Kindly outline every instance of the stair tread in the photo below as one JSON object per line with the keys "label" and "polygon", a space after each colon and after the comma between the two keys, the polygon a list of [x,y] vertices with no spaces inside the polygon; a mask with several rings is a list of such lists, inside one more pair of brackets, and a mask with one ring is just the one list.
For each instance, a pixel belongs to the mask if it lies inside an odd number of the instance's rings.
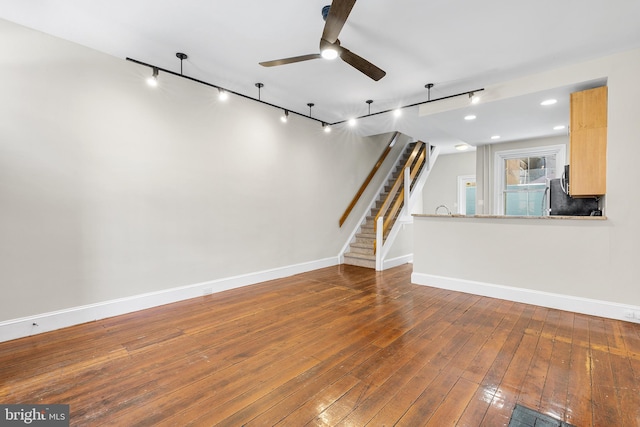
{"label": "stair tread", "polygon": [[360,242],[355,242],[350,244],[350,247],[355,247],[365,249],[372,249],[373,245],[368,243]]}

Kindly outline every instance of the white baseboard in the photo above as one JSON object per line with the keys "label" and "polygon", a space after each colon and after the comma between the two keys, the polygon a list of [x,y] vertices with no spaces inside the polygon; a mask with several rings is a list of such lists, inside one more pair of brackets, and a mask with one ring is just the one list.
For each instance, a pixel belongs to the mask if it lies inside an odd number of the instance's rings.
{"label": "white baseboard", "polygon": [[413,254],[409,254],[409,255],[402,256],[390,259],[387,259],[383,260],[383,270],[389,269],[395,267],[409,263],[413,263]]}
{"label": "white baseboard", "polygon": [[412,283],[422,285],[512,301],[550,308],[631,322],[640,323],[640,307],[636,306],[586,298],[527,289],[447,277],[438,276],[414,272],[411,277]]}
{"label": "white baseboard", "polygon": [[184,286],[97,303],[0,322],[0,342],[7,341],[79,324],[115,316],[166,304],[249,285],[294,275],[339,264],[338,256],[324,259],[247,274]]}

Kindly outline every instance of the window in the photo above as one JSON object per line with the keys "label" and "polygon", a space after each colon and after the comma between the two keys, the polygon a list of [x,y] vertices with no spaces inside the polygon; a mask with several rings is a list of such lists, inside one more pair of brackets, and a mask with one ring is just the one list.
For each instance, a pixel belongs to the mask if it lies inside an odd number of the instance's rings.
{"label": "window", "polygon": [[503,215],[534,216],[547,215],[548,197],[547,191],[549,180],[559,177],[565,161],[565,152],[567,148],[563,145],[496,152],[495,161],[495,213]]}

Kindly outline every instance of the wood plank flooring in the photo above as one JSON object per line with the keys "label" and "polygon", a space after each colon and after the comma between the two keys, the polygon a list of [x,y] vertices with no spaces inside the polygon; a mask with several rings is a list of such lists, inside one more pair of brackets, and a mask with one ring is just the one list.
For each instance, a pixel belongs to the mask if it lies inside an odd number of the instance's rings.
{"label": "wood plank flooring", "polygon": [[577,426],[640,426],[640,325],[410,284],[411,264],[382,272],[343,265],[168,305],[0,344],[0,403],[69,403],[72,425],[83,426],[439,426],[506,426],[517,403]]}

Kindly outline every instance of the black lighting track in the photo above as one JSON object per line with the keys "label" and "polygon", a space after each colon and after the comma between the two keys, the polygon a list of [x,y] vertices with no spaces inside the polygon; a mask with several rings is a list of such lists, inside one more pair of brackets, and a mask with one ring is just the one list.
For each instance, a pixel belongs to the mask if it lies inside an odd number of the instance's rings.
{"label": "black lighting track", "polygon": [[184,78],[197,83],[224,91],[231,94],[247,99],[278,109],[287,111],[291,114],[294,114],[309,119],[313,120],[324,125],[332,126],[342,124],[354,119],[356,120],[383,114],[392,112],[396,110],[414,107],[460,96],[473,94],[484,90],[484,88],[476,89],[443,97],[415,103],[360,116],[335,122],[330,122],[315,118],[309,115],[302,113],[283,107],[240,93],[225,88],[217,85],[176,72],[150,64],[131,58],[127,57],[126,60],[179,77]]}
{"label": "black lighting track", "polygon": [[336,125],[345,123],[351,120],[356,120],[374,116],[382,114],[389,113],[394,111],[413,107],[431,103],[460,96],[473,94],[485,90],[483,88],[473,90],[443,97],[425,101],[415,103],[381,111],[364,115],[350,119],[343,120],[329,124],[332,125]]}

